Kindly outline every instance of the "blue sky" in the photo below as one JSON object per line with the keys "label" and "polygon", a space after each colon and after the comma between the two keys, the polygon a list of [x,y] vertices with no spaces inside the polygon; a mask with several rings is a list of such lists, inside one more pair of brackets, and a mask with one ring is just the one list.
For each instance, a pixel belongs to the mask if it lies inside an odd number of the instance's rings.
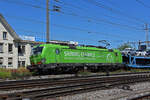
{"label": "blue sky", "polygon": [[[126,42],[140,41],[138,40],[145,41],[145,34],[144,27],[145,23],[149,23],[150,16],[149,12],[150,8],[150,0],[55,0],[50,0],[50,10],[52,10],[54,5],[61,7],[59,12],[50,11],[50,40],[76,41],[80,44],[86,44],[99,45],[98,40],[107,40],[111,44],[110,48],[115,48],[119,45]],[[14,29],[18,35],[23,35],[34,36],[40,41],[45,41],[46,37],[46,9],[45,11],[46,5],[46,0],[0,0],[0,13],[5,17],[8,22]]]}

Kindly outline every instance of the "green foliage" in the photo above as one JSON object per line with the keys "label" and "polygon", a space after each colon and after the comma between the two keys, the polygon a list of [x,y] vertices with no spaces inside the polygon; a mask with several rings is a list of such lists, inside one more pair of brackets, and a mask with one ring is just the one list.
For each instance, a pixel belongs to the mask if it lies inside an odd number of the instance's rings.
{"label": "green foliage", "polygon": [[2,79],[11,78],[11,74],[10,70],[1,68],[0,71],[0,78]]}
{"label": "green foliage", "polygon": [[2,79],[11,78],[11,73],[9,72],[0,72],[0,78]]}
{"label": "green foliage", "polygon": [[127,43],[125,43],[121,45],[116,49],[123,50],[126,48],[131,48],[133,47],[129,44]]}
{"label": "green foliage", "polygon": [[78,75],[85,76],[90,75],[92,73],[86,70],[83,71],[80,71],[79,70]]}
{"label": "green foliage", "polygon": [[123,73],[127,73],[125,72],[129,73],[132,72],[130,73],[135,72],[143,72],[150,71],[150,69],[135,69],[131,68],[133,69],[125,70],[122,69],[111,72],[111,74]]}
{"label": "green foliage", "polygon": [[12,73],[12,77],[17,78],[22,78],[27,77],[32,75],[26,68],[22,67],[18,68],[20,69],[16,69],[12,70],[11,75]]}
{"label": "green foliage", "polygon": [[150,71],[150,69],[132,69],[129,71],[134,72],[141,72]]}
{"label": "green foliage", "polygon": [[18,69],[7,69],[1,68],[0,71],[0,79],[6,79],[7,78],[12,79],[23,78],[28,77],[32,75],[26,68],[21,67]]}

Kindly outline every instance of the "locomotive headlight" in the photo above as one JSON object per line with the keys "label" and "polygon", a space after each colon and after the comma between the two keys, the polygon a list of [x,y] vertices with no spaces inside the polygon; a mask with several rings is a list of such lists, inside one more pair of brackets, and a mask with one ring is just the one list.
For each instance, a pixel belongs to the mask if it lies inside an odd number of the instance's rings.
{"label": "locomotive headlight", "polygon": [[43,63],[47,62],[46,61],[46,59],[44,58],[40,61]]}

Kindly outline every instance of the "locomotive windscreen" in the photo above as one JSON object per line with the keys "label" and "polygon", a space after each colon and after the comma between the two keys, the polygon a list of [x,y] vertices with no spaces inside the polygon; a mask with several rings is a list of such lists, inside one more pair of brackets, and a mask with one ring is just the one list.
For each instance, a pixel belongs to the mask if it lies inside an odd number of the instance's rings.
{"label": "locomotive windscreen", "polygon": [[33,48],[32,51],[32,55],[37,55],[42,53],[43,47],[35,47],[37,48]]}

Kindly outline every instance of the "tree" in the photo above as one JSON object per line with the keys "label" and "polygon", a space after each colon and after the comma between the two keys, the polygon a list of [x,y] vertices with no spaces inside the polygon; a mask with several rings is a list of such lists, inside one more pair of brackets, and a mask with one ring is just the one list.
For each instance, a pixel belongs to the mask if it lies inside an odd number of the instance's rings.
{"label": "tree", "polygon": [[126,43],[123,44],[117,47],[119,48],[116,49],[123,50],[126,48],[132,48],[132,46],[130,44]]}

